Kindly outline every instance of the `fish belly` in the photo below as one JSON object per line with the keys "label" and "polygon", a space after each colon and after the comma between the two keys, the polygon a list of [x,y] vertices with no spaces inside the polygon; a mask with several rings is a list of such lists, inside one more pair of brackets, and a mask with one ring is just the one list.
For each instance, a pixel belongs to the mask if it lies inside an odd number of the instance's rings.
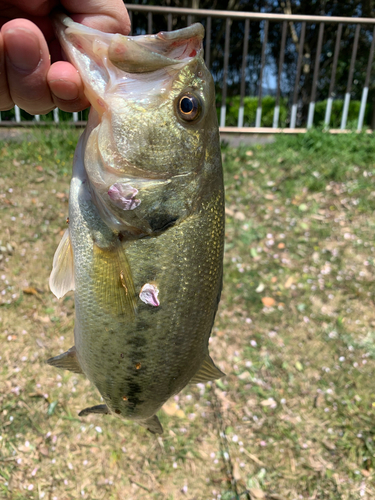
{"label": "fish belly", "polygon": [[[208,341],[221,289],[223,238],[223,197],[221,188],[214,192],[210,199],[202,204],[200,210],[156,236],[119,242],[117,235],[103,223],[80,178],[72,179],[70,198],[70,227],[75,269],[75,305],[76,309],[75,340],[77,355],[82,370],[98,389],[111,411],[121,407],[123,415],[125,405],[127,418],[143,420],[153,415],[169,397],[181,390],[198,370],[208,352]],[[141,301],[138,294],[147,283],[159,289],[157,306]],[[115,245],[119,245],[128,266],[127,283],[122,282],[123,266],[109,261],[116,258]],[[113,282],[124,296],[134,293],[134,310],[111,295]],[[100,253],[100,268],[96,261]],[[128,286],[132,279],[132,293]],[[106,282],[112,283],[106,290]]]}

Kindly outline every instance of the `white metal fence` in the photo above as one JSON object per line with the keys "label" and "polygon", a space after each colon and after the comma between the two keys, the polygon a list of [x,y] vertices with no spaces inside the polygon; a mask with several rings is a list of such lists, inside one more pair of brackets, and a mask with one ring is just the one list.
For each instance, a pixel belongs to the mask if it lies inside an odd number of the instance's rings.
{"label": "white metal fence", "polygon": [[[335,39],[328,70],[325,66],[325,75],[330,72],[329,88],[324,102],[325,108],[323,124],[332,132],[347,132],[354,73],[358,50],[365,51],[368,55],[366,72],[361,76],[362,95],[355,126],[358,131],[369,128],[369,123],[364,128],[364,122],[374,55],[375,35],[375,19],[253,13],[132,5],[127,5],[131,17],[133,34],[173,29],[177,19],[187,25],[200,20],[206,28],[205,51],[205,60],[209,68],[215,66],[216,82],[219,93],[217,102],[220,130],[224,132],[257,133],[270,133],[285,132],[293,133],[304,132],[316,123],[317,107],[317,91],[321,70],[320,63],[324,44],[328,42],[333,43],[325,38],[325,27],[335,25]],[[67,114],[56,109],[46,118],[42,116],[24,117],[17,105],[12,113],[4,112],[0,113],[1,125],[22,125],[66,122],[75,125],[84,125],[83,115],[78,113]],[[275,83],[272,116],[265,125],[264,92],[265,71],[270,67],[269,40],[269,31],[275,22],[280,26],[279,57],[272,56]],[[342,107],[339,127],[332,126],[332,111],[337,101],[335,90],[340,51],[345,43],[344,31],[350,37],[351,51],[350,64],[348,65],[346,90],[342,100]],[[239,105],[234,118],[228,91],[233,83],[229,74],[229,66],[231,58],[231,34],[240,26],[243,31],[242,57],[237,63],[240,79],[239,94],[236,98]],[[312,80],[310,78],[309,95],[305,117],[301,116],[301,94],[304,89],[301,77],[302,68],[305,63],[304,45],[307,30],[317,30],[317,44],[314,61],[310,61]],[[260,23],[259,30],[260,63],[257,68],[252,68],[249,58],[249,31],[256,23]],[[288,50],[294,50],[295,64],[294,83],[286,93],[282,84],[285,58]],[[249,74],[255,74],[257,88],[250,97],[257,98],[256,112],[252,118],[246,111],[246,100],[250,95],[247,90]],[[215,54],[212,47],[214,23],[222,23],[222,37],[220,41],[220,60],[212,58],[218,54],[217,46]],[[360,32],[368,42],[366,47],[359,47]],[[298,39],[291,45],[292,25]],[[159,22],[154,22],[156,15]],[[281,118],[281,110],[285,116]],[[164,22],[165,26],[159,26]]]}

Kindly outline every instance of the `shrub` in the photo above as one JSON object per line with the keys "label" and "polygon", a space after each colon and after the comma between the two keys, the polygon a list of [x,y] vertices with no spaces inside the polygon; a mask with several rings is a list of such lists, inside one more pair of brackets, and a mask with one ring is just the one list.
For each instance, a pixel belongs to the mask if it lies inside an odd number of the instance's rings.
{"label": "shrub", "polygon": [[[258,97],[244,97],[244,121],[243,126],[248,127],[255,126],[256,112],[258,105]],[[272,127],[275,104],[275,98],[270,96],[265,96],[262,100],[262,108],[261,127]],[[226,126],[237,126],[240,101],[240,96],[234,96],[227,99]],[[285,127],[288,110],[287,109],[287,100],[283,98],[280,101],[279,126]],[[218,118],[220,121],[220,104],[218,104]],[[220,103],[220,99],[218,95],[217,102]]]}
{"label": "shrub", "polygon": [[[255,127],[256,113],[258,105],[258,97],[244,97],[244,121],[243,126],[248,127]],[[261,127],[272,127],[275,102],[275,98],[270,96],[265,96],[262,100],[262,108]],[[240,101],[240,96],[236,96],[227,98],[226,121],[226,126],[237,126]],[[341,119],[344,102],[342,99],[335,99],[332,104],[331,118],[329,126],[332,128],[339,128],[341,124]],[[349,105],[349,109],[346,128],[356,127],[358,119],[360,107],[360,101],[356,100],[352,100]],[[323,126],[324,122],[327,100],[317,102],[315,106],[314,121],[314,126]],[[280,98],[279,127],[288,127],[287,119],[289,115],[288,101],[287,98]],[[366,106],[364,120],[364,126],[370,126],[371,122],[371,105],[369,102]],[[217,107],[218,119],[220,122],[220,115],[221,97],[217,94]],[[302,126],[307,126],[305,121]]]}
{"label": "shrub", "polygon": [[[344,102],[341,98],[333,101],[332,105],[332,109],[330,121],[329,126],[332,128],[339,128],[341,124],[341,120]],[[314,123],[316,125],[323,125],[324,123],[325,113],[327,104],[327,100],[317,102],[315,106]],[[350,100],[347,122],[352,122],[357,124],[361,102],[357,100]],[[364,124],[368,126],[371,124],[371,106],[368,102],[365,109]]]}

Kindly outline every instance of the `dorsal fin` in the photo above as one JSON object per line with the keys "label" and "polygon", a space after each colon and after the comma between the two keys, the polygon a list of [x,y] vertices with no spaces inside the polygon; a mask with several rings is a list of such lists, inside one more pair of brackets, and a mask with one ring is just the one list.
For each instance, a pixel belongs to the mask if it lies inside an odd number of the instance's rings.
{"label": "dorsal fin", "polygon": [[200,368],[190,381],[189,383],[197,384],[198,383],[203,383],[217,379],[218,379],[226,375],[221,370],[216,367],[210,356],[207,354]]}
{"label": "dorsal fin", "polygon": [[74,278],[74,272],[73,253],[70,238],[70,232],[68,227],[65,232],[55,253],[53,261],[53,268],[49,280],[49,285],[52,292],[57,298],[61,298],[68,292],[75,289]]}

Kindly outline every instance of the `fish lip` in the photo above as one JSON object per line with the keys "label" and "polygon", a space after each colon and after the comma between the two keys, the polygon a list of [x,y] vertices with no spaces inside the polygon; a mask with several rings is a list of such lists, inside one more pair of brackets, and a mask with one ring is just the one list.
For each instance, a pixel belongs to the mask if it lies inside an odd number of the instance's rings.
{"label": "fish lip", "polygon": [[197,23],[186,28],[172,32],[160,32],[155,35],[128,36],[116,35],[113,37],[108,49],[108,58],[114,65],[126,72],[133,73],[147,73],[170,66],[178,66],[183,65],[196,58],[201,56],[203,51],[202,42],[204,35],[204,29],[201,24]]}
{"label": "fish lip", "polygon": [[170,66],[183,65],[194,59],[202,56],[203,50],[202,43],[204,36],[204,29],[200,22],[173,32],[163,31],[153,35],[126,36],[119,34],[108,34],[75,22],[64,13],[58,12],[54,14],[54,25],[58,38],[67,40],[70,34],[80,37],[90,37],[93,44],[95,37],[106,41],[108,59],[113,65],[128,73],[147,73]]}
{"label": "fish lip", "polygon": [[[200,23],[196,23],[189,26],[181,29],[169,32],[167,31],[162,31],[154,35],[147,35],[151,37],[149,38],[155,37],[155,39],[168,43],[175,47],[184,44],[184,42],[188,42],[194,40],[198,42],[199,40],[199,47],[197,51],[200,54],[203,50],[202,43],[205,33],[204,27]],[[139,42],[142,42],[141,37],[132,37],[135,38],[139,38]],[[158,53],[158,47],[154,46],[156,50],[154,51]],[[188,55],[184,59],[192,57],[196,55],[192,56]],[[177,60],[182,60],[182,57],[178,57]]]}
{"label": "fish lip", "polygon": [[[205,32],[204,27],[199,23],[195,23],[190,26],[173,31],[162,31],[152,35],[147,34],[134,36],[126,35],[128,36],[119,35],[126,39],[138,42],[153,43],[155,40],[159,40],[169,42],[181,42],[193,38],[197,38],[203,40]],[[103,32],[76,22],[71,19],[68,15],[60,11],[55,11],[53,15],[53,21],[55,28],[61,30],[62,26],[66,28],[80,28],[88,34],[95,34],[95,33],[103,35]],[[107,34],[111,36],[116,36],[116,34]]]}

